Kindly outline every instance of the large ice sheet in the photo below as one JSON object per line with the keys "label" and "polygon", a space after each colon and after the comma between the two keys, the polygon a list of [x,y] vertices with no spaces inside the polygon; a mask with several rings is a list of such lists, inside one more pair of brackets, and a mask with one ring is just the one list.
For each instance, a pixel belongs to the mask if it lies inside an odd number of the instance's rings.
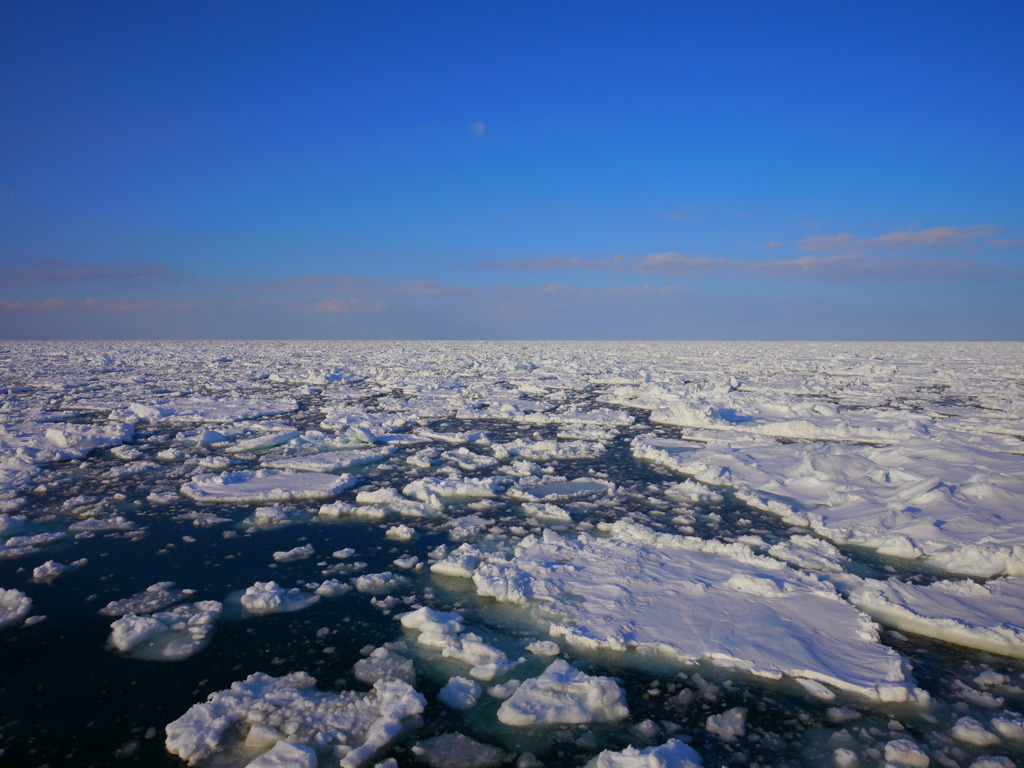
{"label": "large ice sheet", "polygon": [[926,585],[909,584],[893,577],[885,581],[866,579],[848,594],[851,602],[883,623],[955,644],[1024,659],[1024,579],[1011,577],[990,580],[983,584],[970,580],[945,580]]}
{"label": "large ice sheet", "polygon": [[582,534],[573,541],[548,530],[541,539],[530,535],[518,545],[511,560],[496,558],[478,564],[472,576],[478,594],[535,608],[553,634],[579,648],[607,649],[662,656],[682,662],[704,661],[774,680],[786,676],[817,681],[877,701],[925,701],[928,695],[915,686],[906,661],[879,641],[877,626],[866,616],[845,602],[831,586],[795,571],[780,562],[754,554],[747,546],[655,533],[646,527],[618,521],[604,539]]}
{"label": "large ice sheet", "polygon": [[295,412],[299,406],[294,399],[263,399],[259,398],[241,399],[215,398],[179,398],[130,403],[129,409],[137,418],[150,421],[227,423]]}
{"label": "large ice sheet", "polygon": [[1021,456],[985,450],[948,433],[936,438],[917,438],[886,447],[866,447],[837,444],[761,442],[734,447],[719,441],[693,451],[661,456],[661,462],[708,484],[731,485],[746,494],[742,499],[783,517],[787,522],[808,526],[821,535],[841,544],[855,544],[878,550],[882,554],[908,558],[922,557],[951,572],[981,576],[1024,575],[1024,461]]}

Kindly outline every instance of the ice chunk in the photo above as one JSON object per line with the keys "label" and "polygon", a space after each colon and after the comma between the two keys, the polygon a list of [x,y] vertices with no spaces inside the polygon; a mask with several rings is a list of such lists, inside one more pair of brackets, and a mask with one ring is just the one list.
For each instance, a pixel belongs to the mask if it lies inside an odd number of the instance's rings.
{"label": "ice chunk", "polygon": [[87,564],[87,559],[83,558],[69,564],[65,564],[52,560],[48,560],[42,564],[33,569],[33,580],[39,582],[51,582],[67,572],[74,570]]}
{"label": "ice chunk", "polygon": [[438,697],[441,702],[450,708],[458,710],[466,710],[475,706],[482,693],[480,685],[474,681],[464,677],[455,676],[450,678],[447,684],[440,690]]}
{"label": "ice chunk", "polygon": [[503,724],[521,727],[558,724],[576,724],[622,720],[629,716],[623,689],[611,678],[589,676],[559,658],[553,662],[541,676],[524,681],[510,698],[504,701],[498,711],[498,718]]}
{"label": "ice chunk", "polygon": [[273,560],[280,562],[287,562],[312,557],[315,553],[314,547],[310,544],[306,544],[284,551],[277,551],[273,553]]}
{"label": "ice chunk", "polygon": [[380,680],[389,679],[401,680],[411,685],[415,685],[416,675],[413,662],[409,659],[384,647],[378,647],[371,652],[369,656],[357,662],[353,668],[354,676],[359,680],[365,683],[372,684]]}
{"label": "ice chunk", "polygon": [[338,450],[305,455],[281,457],[266,457],[261,460],[261,466],[273,469],[284,469],[309,472],[319,472],[330,473],[383,460],[393,454],[397,449],[393,447],[386,446],[371,448]]}
{"label": "ice chunk", "polygon": [[315,751],[308,746],[292,744],[286,741],[282,740],[276,742],[272,748],[247,764],[246,768],[317,768],[318,761]]}
{"label": "ice chunk", "polygon": [[501,480],[494,478],[466,478],[459,480],[449,480],[433,477],[413,481],[404,487],[403,493],[411,498],[426,502],[432,497],[455,499],[460,498],[491,498],[501,493],[502,485]]}
{"label": "ice chunk", "polygon": [[320,599],[319,595],[306,593],[296,588],[288,589],[282,588],[274,581],[258,582],[247,588],[240,598],[240,602],[246,613],[250,615],[263,615],[297,611],[308,607]]}
{"label": "ice chunk", "polygon": [[33,600],[19,590],[15,589],[0,588],[0,629],[16,624],[26,617],[31,610]]}
{"label": "ice chunk", "polygon": [[962,743],[982,747],[991,746],[1000,742],[999,736],[985,729],[980,721],[965,715],[957,720],[950,732],[954,739]]}
{"label": "ice chunk", "polygon": [[136,614],[150,613],[183,600],[186,594],[183,590],[177,588],[174,582],[167,581],[153,584],[141,592],[124,599],[110,602],[98,612],[106,616],[122,616],[129,613]]}
{"label": "ice chunk", "polygon": [[226,472],[219,475],[202,475],[181,486],[180,493],[196,501],[215,502],[255,503],[321,500],[331,498],[356,484],[357,479],[347,474],[338,476],[323,473],[268,470]]}
{"label": "ice chunk", "polygon": [[499,748],[483,744],[456,732],[455,734],[443,734],[418,743],[412,749],[413,754],[427,763],[430,768],[496,768],[506,763],[510,756]]}
{"label": "ice chunk", "polygon": [[744,736],[746,732],[746,721],[747,709],[742,707],[735,707],[719,714],[709,716],[706,721],[706,730],[724,741],[734,741]]}
{"label": "ice chunk", "polygon": [[276,678],[257,672],[228,689],[211,694],[206,702],[194,705],[186,713],[166,727],[166,747],[169,752],[193,765],[227,750],[254,730],[263,731],[258,740],[264,743],[287,739],[290,743],[332,752],[341,768],[355,768],[366,765],[375,755],[414,723],[426,704],[424,698],[406,683],[396,680],[379,680],[369,693],[344,691],[334,693],[315,689],[316,680],[302,671]]}
{"label": "ice chunk", "polygon": [[208,643],[215,624],[221,613],[222,603],[213,600],[182,605],[168,611],[157,612],[147,616],[137,616],[130,613],[112,622],[110,642],[116,649],[142,659],[169,661],[176,661],[188,658],[202,650]]}
{"label": "ice chunk", "polygon": [[884,749],[885,758],[888,762],[904,768],[928,768],[930,760],[927,754],[913,741],[909,739],[899,739],[886,742]]}
{"label": "ice chunk", "polygon": [[702,760],[695,750],[683,742],[676,739],[672,739],[664,744],[639,750],[630,746],[620,752],[606,750],[586,764],[585,768],[700,768]]}

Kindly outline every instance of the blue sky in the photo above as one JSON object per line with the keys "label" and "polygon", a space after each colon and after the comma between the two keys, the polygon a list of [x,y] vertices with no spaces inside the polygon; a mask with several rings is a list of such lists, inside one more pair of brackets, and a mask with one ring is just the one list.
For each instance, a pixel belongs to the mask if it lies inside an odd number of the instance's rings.
{"label": "blue sky", "polygon": [[865,339],[1024,339],[1024,6],[1017,2],[960,3],[654,2],[58,2],[0,4],[0,338],[446,338]]}

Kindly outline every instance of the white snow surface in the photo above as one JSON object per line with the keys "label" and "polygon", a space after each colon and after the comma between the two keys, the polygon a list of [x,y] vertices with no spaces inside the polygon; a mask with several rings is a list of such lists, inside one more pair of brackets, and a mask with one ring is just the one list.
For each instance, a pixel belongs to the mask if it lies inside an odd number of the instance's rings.
{"label": "white snow surface", "polygon": [[367,764],[375,754],[401,734],[409,721],[423,711],[425,700],[411,686],[399,680],[379,680],[370,692],[329,692],[316,689],[316,679],[304,672],[297,672],[276,678],[257,672],[227,689],[211,694],[205,702],[192,706],[186,713],[166,726],[166,747],[169,752],[193,765],[228,748],[240,737],[255,752],[260,746],[271,747],[282,741],[311,748],[319,753],[332,756],[341,768],[356,768]]}
{"label": "white snow surface", "polygon": [[747,503],[775,514],[792,524],[806,526],[836,543],[861,545],[895,557],[923,558],[950,572],[977,576],[1024,575],[1024,462],[1019,455],[995,451],[963,436],[948,432],[927,436],[917,436],[880,447],[827,443],[750,442],[736,446],[717,440],[689,451],[654,453],[649,442],[638,438],[633,449],[638,456],[655,460],[709,485],[733,485]]}
{"label": "white snow surface", "polygon": [[497,717],[503,724],[520,727],[529,727],[542,725],[579,724],[622,720],[629,716],[625,693],[618,683],[609,678],[588,675],[559,658],[552,662],[541,675],[524,681],[509,698],[504,701],[498,711]]}
{"label": "white snow surface", "polygon": [[662,655],[683,662],[705,661],[773,680],[785,676],[811,679],[879,701],[925,701],[928,695],[914,685],[908,666],[899,655],[879,642],[877,625],[846,602],[830,585],[798,572],[773,559],[756,555],[746,546],[653,532],[645,527],[620,521],[611,526],[608,537],[596,538],[582,533],[574,541],[549,530],[541,538],[530,536],[520,542],[511,561],[496,557],[477,565],[472,576],[478,594],[535,608],[552,633],[578,648],[597,648]]}
{"label": "white snow surface", "polygon": [[665,743],[657,746],[640,749],[629,747],[619,752],[606,750],[586,764],[585,768],[699,768],[702,764],[701,758],[693,748],[678,739],[672,739]]}
{"label": "white snow surface", "polygon": [[33,600],[19,590],[0,588],[0,629],[16,624],[26,617],[31,610]]}
{"label": "white snow surface", "polygon": [[943,580],[925,586],[906,583],[893,576],[885,581],[866,579],[847,596],[851,602],[880,622],[900,629],[935,638],[954,644],[1024,659],[1024,578],[1012,577],[993,579],[982,584],[971,580]]}
{"label": "white snow surface", "polygon": [[204,474],[181,486],[180,493],[196,501],[228,503],[265,503],[325,500],[333,497],[355,484],[356,478],[346,474],[339,476],[315,472],[300,472],[288,470],[227,471],[218,475]]}

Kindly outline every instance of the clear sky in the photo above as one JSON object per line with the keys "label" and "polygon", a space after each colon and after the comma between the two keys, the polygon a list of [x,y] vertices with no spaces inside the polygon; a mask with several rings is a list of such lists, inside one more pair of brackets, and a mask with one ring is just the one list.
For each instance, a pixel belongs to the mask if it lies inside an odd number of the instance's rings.
{"label": "clear sky", "polygon": [[482,338],[797,339],[1024,339],[1024,2],[687,2],[340,0],[330,2],[92,1],[0,0],[0,338]]}

